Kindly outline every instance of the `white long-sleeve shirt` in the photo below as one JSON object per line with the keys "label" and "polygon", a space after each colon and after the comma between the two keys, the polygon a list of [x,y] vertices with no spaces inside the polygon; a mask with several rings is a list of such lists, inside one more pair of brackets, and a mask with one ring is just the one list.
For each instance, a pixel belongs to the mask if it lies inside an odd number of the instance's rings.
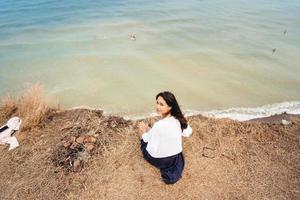
{"label": "white long-sleeve shirt", "polygon": [[8,144],[10,145],[9,150],[11,150],[19,146],[19,144],[17,138],[14,136],[12,136],[13,131],[15,131],[19,130],[20,126],[22,122],[22,120],[21,119],[17,117],[12,117],[14,118],[9,119],[5,126],[0,127],[0,144]]}
{"label": "white long-sleeve shirt", "polygon": [[148,142],[146,149],[151,156],[155,158],[162,158],[172,156],[182,152],[182,136],[189,137],[192,133],[192,129],[188,124],[188,127],[182,131],[179,120],[178,120],[172,116],[171,117],[167,117],[156,122],[150,130],[142,135],[143,142]]}

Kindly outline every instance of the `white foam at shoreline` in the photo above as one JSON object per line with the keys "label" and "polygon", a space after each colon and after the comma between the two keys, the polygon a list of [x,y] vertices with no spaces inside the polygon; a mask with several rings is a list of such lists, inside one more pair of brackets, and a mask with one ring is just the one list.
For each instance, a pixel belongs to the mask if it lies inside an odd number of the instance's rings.
{"label": "white foam at shoreline", "polygon": [[[298,101],[294,101],[290,102],[286,102],[271,104],[264,105],[259,107],[245,107],[233,108],[222,110],[201,111],[191,110],[184,110],[185,116],[192,116],[201,114],[202,115],[211,118],[227,118],[235,120],[242,121],[250,120],[256,118],[268,117],[273,115],[285,113],[290,114],[300,114],[300,102]],[[150,113],[146,115],[138,115],[124,116],[125,119],[137,120],[144,119],[148,117],[158,116],[154,113]]]}

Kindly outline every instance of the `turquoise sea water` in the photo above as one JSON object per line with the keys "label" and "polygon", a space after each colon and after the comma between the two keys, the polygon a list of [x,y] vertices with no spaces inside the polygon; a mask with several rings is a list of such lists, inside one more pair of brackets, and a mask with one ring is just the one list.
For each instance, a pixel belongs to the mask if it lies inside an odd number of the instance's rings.
{"label": "turquoise sea water", "polygon": [[[159,92],[165,90],[173,91],[184,109],[203,111],[236,107],[253,107],[281,102],[300,102],[300,0],[251,0],[191,0],[183,1],[109,0],[95,1],[19,0],[0,0],[0,91],[2,95],[9,93],[17,96],[28,84],[39,82],[44,86],[49,99],[53,104],[58,102],[65,108],[81,105],[104,108],[107,112],[118,113],[141,114],[153,111],[155,103],[155,95]],[[136,35],[136,40],[129,39],[131,34]]]}

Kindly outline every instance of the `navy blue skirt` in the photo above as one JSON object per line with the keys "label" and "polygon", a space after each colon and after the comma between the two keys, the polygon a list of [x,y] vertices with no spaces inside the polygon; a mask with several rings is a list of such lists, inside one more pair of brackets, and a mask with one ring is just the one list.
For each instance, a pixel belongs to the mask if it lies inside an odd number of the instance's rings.
{"label": "navy blue skirt", "polygon": [[150,155],[147,151],[146,149],[147,145],[148,144],[141,139],[141,150],[146,161],[147,161],[152,165],[160,169],[162,180],[167,184],[173,184],[175,183],[181,178],[182,172],[184,168],[185,163],[184,158],[182,152],[173,156],[162,158],[155,158]]}

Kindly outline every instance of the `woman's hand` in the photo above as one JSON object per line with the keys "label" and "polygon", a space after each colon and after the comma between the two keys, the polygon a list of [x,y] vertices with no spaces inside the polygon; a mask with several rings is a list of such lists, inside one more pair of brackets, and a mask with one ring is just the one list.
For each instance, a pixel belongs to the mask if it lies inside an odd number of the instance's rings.
{"label": "woman's hand", "polygon": [[138,133],[140,138],[142,138],[143,133],[148,132],[150,128],[147,123],[143,122],[139,122],[138,125]]}

